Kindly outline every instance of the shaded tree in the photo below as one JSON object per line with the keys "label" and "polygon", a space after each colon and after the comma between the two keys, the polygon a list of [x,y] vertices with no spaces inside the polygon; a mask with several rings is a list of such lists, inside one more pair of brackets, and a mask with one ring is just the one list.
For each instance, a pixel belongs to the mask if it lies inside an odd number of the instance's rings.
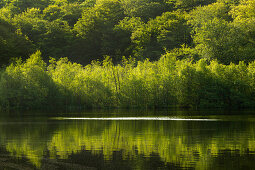
{"label": "shaded tree", "polygon": [[21,57],[25,58],[29,56],[34,50],[34,48],[31,42],[32,41],[27,40],[27,38],[20,33],[20,30],[17,30],[11,25],[5,21],[1,19],[0,20],[0,65],[5,64],[7,64],[10,60],[12,58],[17,58]]}

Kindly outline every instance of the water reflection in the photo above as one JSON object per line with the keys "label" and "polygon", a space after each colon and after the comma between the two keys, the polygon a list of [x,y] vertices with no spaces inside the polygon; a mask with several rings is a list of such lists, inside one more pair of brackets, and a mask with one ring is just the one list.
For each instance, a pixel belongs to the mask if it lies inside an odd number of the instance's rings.
{"label": "water reflection", "polygon": [[[58,168],[71,169],[87,169],[91,168],[102,169],[155,169],[159,168],[164,169],[194,168],[201,169],[240,169],[255,168],[254,164],[255,158],[255,121],[241,120],[233,117],[227,121],[202,121],[140,120],[104,120],[76,119],[62,120],[43,117],[45,118],[22,118],[18,119],[8,118],[1,119],[0,126],[0,143],[2,150],[14,157],[18,158],[27,159],[26,164],[30,163],[40,169],[54,169]],[[213,119],[225,119],[216,117]],[[0,156],[3,151],[0,150]]]}

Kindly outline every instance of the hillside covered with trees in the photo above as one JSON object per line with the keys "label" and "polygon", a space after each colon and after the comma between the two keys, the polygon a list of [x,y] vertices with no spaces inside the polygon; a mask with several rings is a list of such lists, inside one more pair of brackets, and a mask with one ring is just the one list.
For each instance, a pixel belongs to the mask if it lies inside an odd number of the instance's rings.
{"label": "hillside covered with trees", "polygon": [[253,107],[255,102],[255,63],[255,0],[249,0],[1,0],[0,5],[0,64],[2,68],[0,82],[0,105],[2,109],[17,108],[30,109],[46,106],[81,106],[87,108],[100,107],[150,107],[154,108],[175,106],[194,107]]}
{"label": "hillside covered with trees", "polygon": [[188,58],[192,58],[197,60],[201,58],[216,59],[221,63],[225,64],[234,63],[241,61],[249,62],[254,60],[255,56],[255,2],[252,0],[35,0],[2,0],[0,3],[0,53],[1,65],[9,63],[11,58],[15,57],[29,58],[27,57],[39,49],[42,53],[43,59],[48,60],[49,56],[55,58],[67,57],[72,61],[83,64],[88,64],[93,60],[102,60],[106,56],[110,56],[114,62],[120,62],[123,56],[127,57],[131,56],[139,60],[143,60],[147,58],[153,61],[158,60],[162,54],[169,52],[174,52],[179,59]]}

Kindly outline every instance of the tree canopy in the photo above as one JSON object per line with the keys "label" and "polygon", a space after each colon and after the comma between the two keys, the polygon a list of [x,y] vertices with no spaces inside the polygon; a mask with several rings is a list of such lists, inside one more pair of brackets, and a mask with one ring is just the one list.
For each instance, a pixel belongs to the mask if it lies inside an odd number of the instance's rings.
{"label": "tree canopy", "polygon": [[31,54],[38,50],[42,51],[42,57],[46,60],[50,57],[58,58],[67,57],[71,60],[83,64],[87,64],[94,60],[101,60],[106,56],[112,57],[114,62],[120,62],[123,56],[127,57],[132,56],[139,60],[144,60],[148,58],[151,60],[157,60],[167,52],[172,52],[172,54],[185,48],[193,53],[186,54],[184,58],[197,59],[205,58],[209,60],[217,60],[221,63],[225,64],[236,63],[243,61],[247,63],[255,59],[255,2],[252,0],[36,0],[1,0],[0,5],[0,49],[1,65],[8,63],[13,58],[21,57],[26,58]]}

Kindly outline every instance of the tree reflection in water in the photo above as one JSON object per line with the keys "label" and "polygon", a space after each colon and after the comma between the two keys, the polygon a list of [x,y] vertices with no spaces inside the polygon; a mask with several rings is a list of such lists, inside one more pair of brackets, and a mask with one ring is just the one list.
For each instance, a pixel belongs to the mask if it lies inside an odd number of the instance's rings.
{"label": "tree reflection in water", "polygon": [[28,162],[32,163],[31,167],[35,166],[40,169],[61,168],[68,169],[73,168],[88,169],[92,168],[103,169],[155,169],[159,168],[166,169],[192,168],[205,169],[211,169],[216,168],[221,169],[230,168],[235,169],[246,168],[254,168],[255,154],[255,122],[251,121],[178,121],[138,120],[56,120],[45,118],[38,119],[22,119],[16,120],[10,119],[2,120],[0,126],[0,143],[2,147],[7,152],[14,158],[19,158],[27,159],[22,165]]}

